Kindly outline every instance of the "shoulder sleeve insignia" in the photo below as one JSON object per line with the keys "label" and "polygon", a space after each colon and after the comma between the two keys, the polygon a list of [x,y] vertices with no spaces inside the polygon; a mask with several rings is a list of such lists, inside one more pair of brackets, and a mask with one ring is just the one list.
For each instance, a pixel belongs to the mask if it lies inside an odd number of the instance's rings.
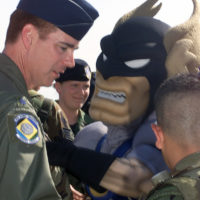
{"label": "shoulder sleeve insignia", "polygon": [[20,103],[23,105],[26,105],[26,101],[25,97],[23,97],[20,99]]}
{"label": "shoulder sleeve insignia", "polygon": [[16,137],[23,142],[29,144],[33,144],[37,143],[40,139],[38,132],[38,123],[34,117],[28,114],[18,114],[14,119],[14,121],[16,125]]}

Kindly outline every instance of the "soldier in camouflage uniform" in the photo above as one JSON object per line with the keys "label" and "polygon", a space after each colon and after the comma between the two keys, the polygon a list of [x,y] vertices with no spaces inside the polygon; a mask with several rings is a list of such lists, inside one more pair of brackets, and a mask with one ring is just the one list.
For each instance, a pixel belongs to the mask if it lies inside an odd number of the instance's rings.
{"label": "soldier in camouflage uniform", "polygon": [[[66,69],[64,73],[63,72],[57,80],[56,78],[55,88],[57,91],[59,95],[59,100],[57,101],[65,113],[69,122],[70,127],[74,135],[74,136],[84,127],[88,124],[92,123],[93,121],[87,113],[86,113],[81,109],[88,97],[90,92],[91,70],[88,64],[88,63],[81,59],[75,59],[75,64],[74,68],[70,68]],[[73,185],[72,190],[76,189],[77,190],[82,193],[86,193],[83,184],[72,176],[69,176],[71,185]]]}
{"label": "soldier in camouflage uniform", "polygon": [[200,136],[199,132],[200,128],[200,123],[198,123],[200,112],[199,100],[200,98],[200,79],[199,75],[184,75],[182,74],[167,80],[161,86],[157,92],[155,100],[156,113],[157,117],[157,124],[152,124],[152,128],[157,138],[156,145],[162,152],[167,164],[171,170],[171,173],[163,172],[153,177],[152,181],[156,184],[155,188],[150,193],[146,199],[149,200],[200,200],[200,181],[199,177],[200,171],[200,144],[199,146]]}
{"label": "soldier in camouflage uniform", "polygon": [[[31,98],[31,102],[36,111],[37,115],[38,115],[42,123],[46,138],[47,141],[54,141],[54,139],[58,137],[65,138],[69,140],[73,141],[74,137],[73,133],[70,128],[67,120],[59,105],[54,101],[50,99],[46,98],[35,90],[29,90],[29,94]],[[72,193],[70,189],[68,177],[64,169],[59,167],[54,166],[50,166],[52,177],[56,186],[56,188],[63,200],[68,200],[73,199],[72,197]]]}

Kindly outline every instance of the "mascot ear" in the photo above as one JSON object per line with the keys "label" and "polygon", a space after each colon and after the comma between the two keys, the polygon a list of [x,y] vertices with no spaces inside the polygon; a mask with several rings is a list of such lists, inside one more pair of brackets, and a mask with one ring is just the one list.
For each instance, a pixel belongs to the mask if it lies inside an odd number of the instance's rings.
{"label": "mascot ear", "polygon": [[133,10],[123,15],[117,22],[115,26],[113,31],[119,26],[129,19],[133,17],[142,16],[152,17],[155,16],[160,9],[162,5],[162,3],[161,3],[156,6],[153,6],[159,1],[157,0],[148,0],[146,1],[142,4]]}
{"label": "mascot ear", "polygon": [[166,66],[168,74],[169,77],[174,75],[178,73],[195,73],[199,72],[200,60],[200,21],[199,22],[200,14],[200,5],[198,1],[199,0],[193,0],[194,7],[193,12],[189,20],[182,24],[174,27],[170,29],[169,30],[166,34],[164,40],[164,45],[166,49],[168,55],[166,61]]}

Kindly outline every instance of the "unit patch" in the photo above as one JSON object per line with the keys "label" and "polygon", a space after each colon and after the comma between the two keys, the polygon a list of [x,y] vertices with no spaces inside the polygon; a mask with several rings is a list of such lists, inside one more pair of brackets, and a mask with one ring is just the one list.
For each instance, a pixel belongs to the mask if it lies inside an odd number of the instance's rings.
{"label": "unit patch", "polygon": [[88,66],[87,66],[83,69],[85,69],[85,73],[87,78],[90,80],[91,78],[91,72]]}
{"label": "unit patch", "polygon": [[26,105],[26,102],[25,97],[22,97],[20,100],[20,102],[22,105]]}
{"label": "unit patch", "polygon": [[16,125],[16,137],[22,141],[23,142],[29,144],[33,144],[37,143],[40,139],[38,132],[38,123],[34,117],[28,114],[20,114],[16,116],[14,120]]}

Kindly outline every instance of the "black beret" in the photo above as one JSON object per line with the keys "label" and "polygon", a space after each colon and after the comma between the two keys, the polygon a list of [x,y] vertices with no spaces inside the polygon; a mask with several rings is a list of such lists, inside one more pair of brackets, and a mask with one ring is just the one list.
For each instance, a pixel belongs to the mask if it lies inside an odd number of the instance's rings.
{"label": "black beret", "polygon": [[70,80],[83,81],[87,81],[91,79],[91,70],[88,64],[88,63],[83,60],[79,59],[75,59],[75,66],[72,68],[67,68],[64,73],[60,74],[60,76],[57,80],[56,78],[56,82],[62,82]]}
{"label": "black beret", "polygon": [[92,25],[94,21],[99,15],[96,9],[86,1],[84,0],[20,0],[19,4],[18,4],[17,8],[35,16],[36,16],[53,24],[63,31],[71,36],[77,40],[81,40],[83,37],[88,31]]}

